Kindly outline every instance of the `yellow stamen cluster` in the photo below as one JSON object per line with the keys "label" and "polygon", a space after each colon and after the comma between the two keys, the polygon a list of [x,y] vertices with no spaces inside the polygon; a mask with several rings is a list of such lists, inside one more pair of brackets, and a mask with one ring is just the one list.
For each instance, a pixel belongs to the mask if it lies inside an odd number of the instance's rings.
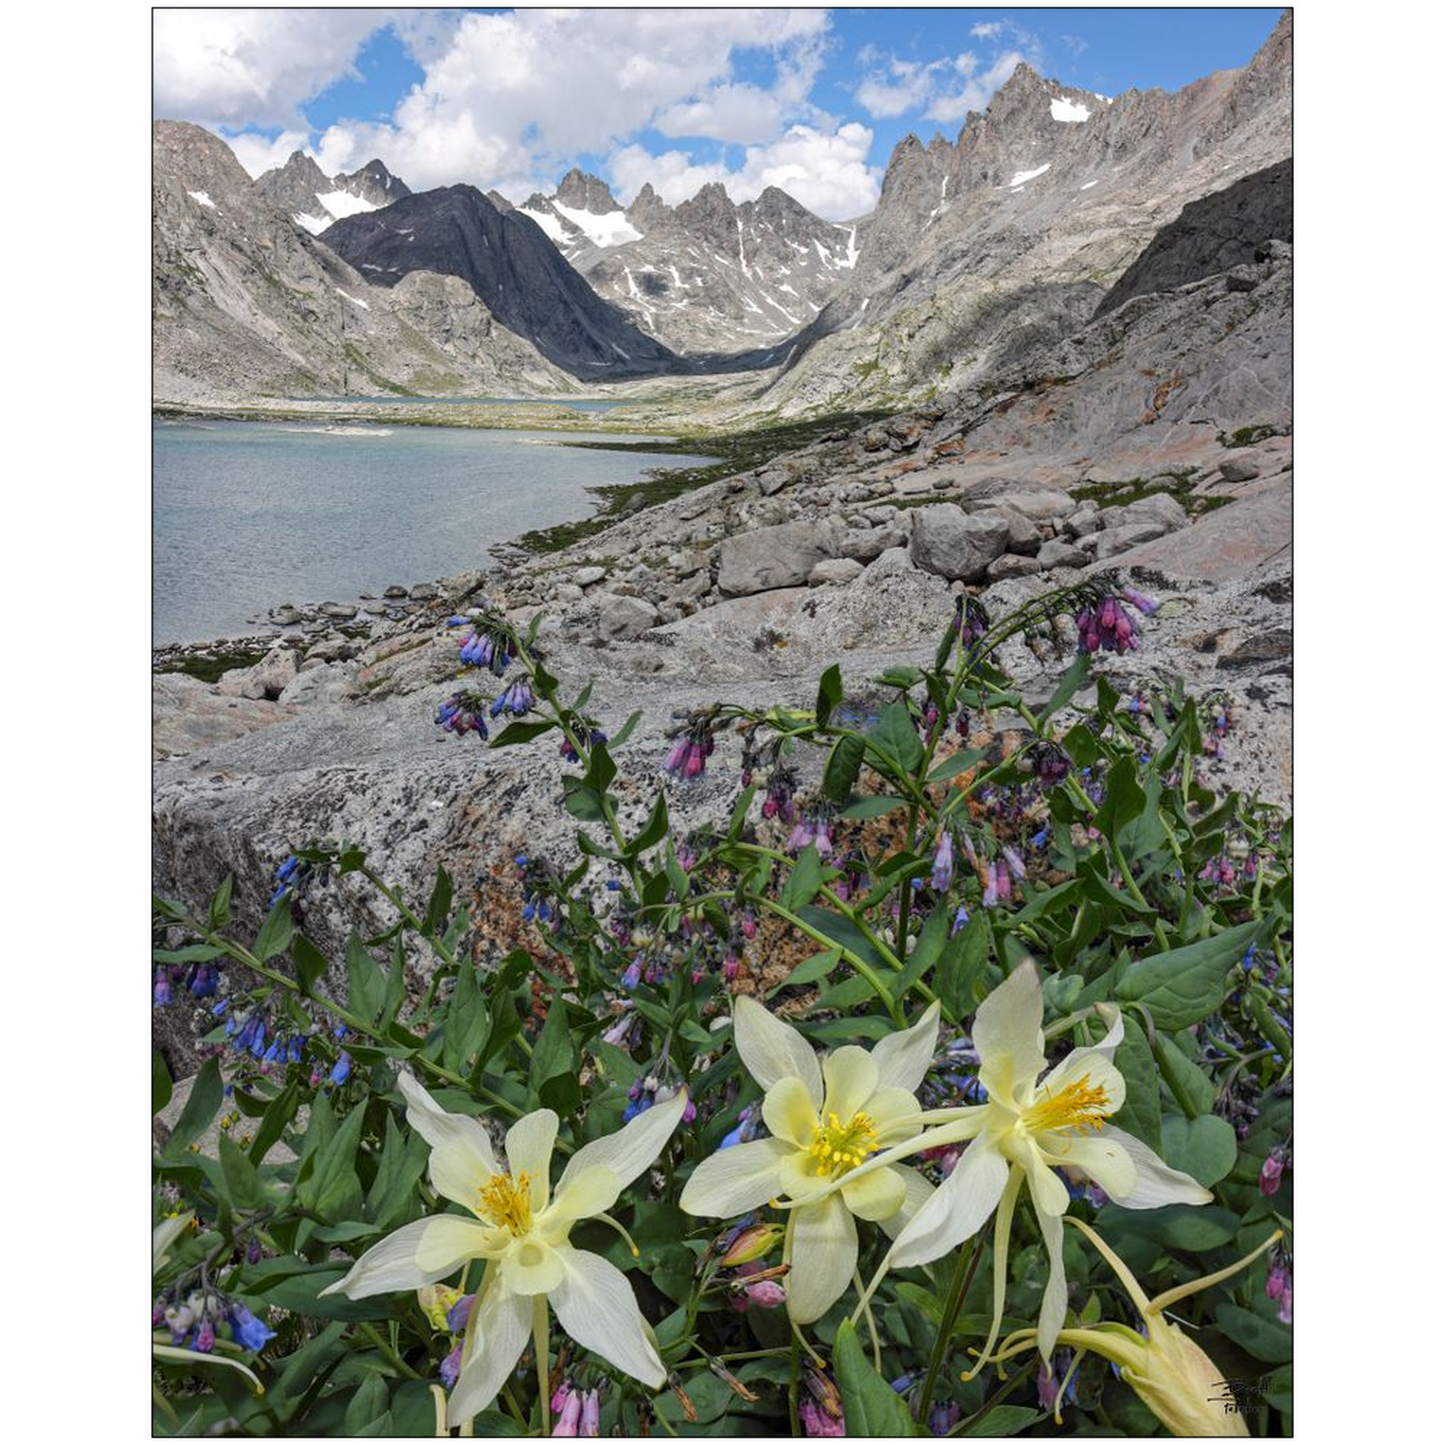
{"label": "yellow stamen cluster", "polygon": [[1082,1132],[1089,1129],[1101,1130],[1105,1117],[1112,1112],[1106,1091],[1103,1087],[1090,1084],[1089,1074],[1085,1074],[1056,1095],[1040,1097],[1024,1114],[1025,1124],[1032,1133],[1073,1128]]}
{"label": "yellow stamen cluster", "polygon": [[836,1177],[860,1165],[877,1147],[877,1134],[871,1118],[863,1113],[856,1113],[845,1126],[837,1114],[829,1112],[826,1125],[814,1126],[814,1138],[808,1152],[818,1162],[814,1173],[819,1177]]}
{"label": "yellow stamen cluster", "polygon": [[479,1188],[481,1211],[494,1225],[508,1229],[518,1239],[532,1230],[532,1219],[529,1175],[524,1171],[514,1179],[510,1175],[494,1174],[487,1185]]}

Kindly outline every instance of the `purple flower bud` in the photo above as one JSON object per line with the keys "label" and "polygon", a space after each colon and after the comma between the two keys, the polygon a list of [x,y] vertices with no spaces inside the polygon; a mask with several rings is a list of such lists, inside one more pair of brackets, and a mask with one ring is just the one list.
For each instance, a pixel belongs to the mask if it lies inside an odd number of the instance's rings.
{"label": "purple flower bud", "polygon": [[934,891],[943,892],[951,885],[954,869],[954,852],[951,834],[946,828],[940,833],[933,861],[931,883]]}
{"label": "purple flower bud", "polygon": [[215,1343],[215,1331],[213,1321],[208,1317],[202,1320],[197,1331],[195,1348],[202,1353],[211,1353]]}
{"label": "purple flower bud", "polygon": [[576,1438],[582,1410],[582,1396],[576,1392],[569,1392],[565,1405],[553,1425],[552,1434],[557,1437]]}
{"label": "purple flower bud", "polygon": [[455,1386],[460,1373],[463,1345],[460,1341],[443,1360],[439,1368],[439,1375],[441,1382],[445,1388],[450,1389]]}
{"label": "purple flower bud", "polygon": [[600,1433],[600,1403],[599,1394],[596,1389],[591,1389],[584,1394],[583,1398],[579,1434],[583,1437],[598,1437]]}

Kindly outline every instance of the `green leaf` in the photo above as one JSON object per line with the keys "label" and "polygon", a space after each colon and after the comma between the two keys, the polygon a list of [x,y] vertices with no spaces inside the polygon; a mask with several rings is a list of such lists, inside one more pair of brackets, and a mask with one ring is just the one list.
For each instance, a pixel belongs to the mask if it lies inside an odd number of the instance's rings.
{"label": "green leaf", "polygon": [[1124,1037],[1115,1053],[1114,1062],[1125,1081],[1125,1100],[1111,1122],[1124,1131],[1140,1139],[1157,1151],[1161,1144],[1161,1112],[1158,1069],[1143,1028],[1133,1017],[1126,1014],[1124,1020]]}
{"label": "green leaf", "polygon": [[326,974],[328,967],[327,959],[304,934],[297,933],[292,942],[292,960],[295,965],[302,994],[313,998],[315,983]]}
{"label": "green leaf", "polygon": [[850,919],[828,909],[810,904],[797,910],[799,918],[831,940],[878,971],[890,975],[893,971],[873,945]]}
{"label": "green leaf", "polygon": [[605,817],[600,798],[596,791],[588,787],[581,778],[571,774],[563,776],[564,806],[572,816],[586,822],[604,822]]}
{"label": "green leaf", "polygon": [[300,1099],[299,1084],[292,1082],[268,1105],[249,1149],[250,1158],[258,1164],[262,1162],[270,1148],[278,1141],[298,1111]]}
{"label": "green leaf", "polygon": [[1207,939],[1135,962],[1120,975],[1114,988],[1118,1000],[1144,1003],[1149,1009],[1156,1027],[1171,1032],[1187,1027],[1218,1011],[1225,999],[1227,976],[1249,945],[1264,931],[1264,923],[1252,922],[1234,927]]}
{"label": "green leaf", "polygon": [[990,1438],[1007,1437],[1048,1418],[1048,1412],[1040,1412],[1021,1406],[1004,1404],[994,1407],[977,1422],[959,1432],[961,1438]]}
{"label": "green leaf", "polygon": [[841,807],[846,804],[855,787],[866,751],[864,740],[859,736],[851,734],[838,739],[831,750],[824,768],[822,783],[822,793],[826,799]]}
{"label": "green leaf", "polygon": [[159,1050],[152,1048],[152,1095],[153,1115],[159,1114],[167,1105],[172,1095],[173,1088],[171,1076],[167,1065]]}
{"label": "green leaf", "polygon": [[343,1421],[345,1435],[349,1437],[362,1433],[363,1427],[374,1421],[387,1409],[389,1398],[386,1382],[381,1374],[373,1371],[367,1374],[348,1402]]}
{"label": "green leaf", "polygon": [[833,664],[821,675],[815,707],[815,717],[817,725],[821,727],[827,724],[833,712],[842,701],[843,693],[840,669],[837,664]]}
{"label": "green leaf", "polygon": [[348,978],[348,1002],[350,1009],[370,1023],[375,1021],[385,1003],[386,993],[386,979],[379,966],[354,933],[348,940],[345,953]]}
{"label": "green leaf", "polygon": [[1134,756],[1128,753],[1119,759],[1109,771],[1104,798],[1095,813],[1093,825],[1107,837],[1115,837],[1124,825],[1142,813],[1147,803],[1146,795],[1137,780]]}
{"label": "green leaf", "polygon": [[1173,1204],[1145,1211],[1127,1211],[1115,1205],[1107,1205],[1100,1213],[1100,1230],[1111,1238],[1113,1229],[1122,1234],[1136,1233],[1172,1249],[1199,1253],[1234,1243],[1241,1221],[1238,1215],[1218,1205],[1199,1205]]}
{"label": "green leaf", "polygon": [[851,1320],[846,1320],[838,1327],[833,1350],[833,1362],[843,1400],[846,1431],[851,1436],[882,1437],[913,1436],[913,1423],[903,1400],[873,1368],[865,1356]]}
{"label": "green leaf", "polygon": [[490,748],[501,748],[526,743],[552,730],[557,725],[549,720],[522,721],[518,720],[509,723],[490,741]]}
{"label": "green leaf", "polygon": [[365,1202],[364,1211],[377,1230],[389,1229],[399,1222],[426,1167],[430,1151],[425,1139],[419,1134],[402,1132],[394,1115],[388,1111],[385,1142],[372,1185]]}
{"label": "green leaf", "polygon": [[1156,1056],[1161,1073],[1173,1094],[1179,1099],[1187,1114],[1192,1117],[1211,1113],[1214,1105],[1216,1090],[1207,1073],[1191,1060],[1173,1040],[1162,1032],[1155,1035]]}
{"label": "green leaf", "polygon": [[1067,705],[1074,695],[1087,679],[1090,671],[1091,657],[1087,652],[1078,654],[1060,679],[1055,691],[1038,717],[1040,726]]}
{"label": "green leaf", "polygon": [[255,1166],[250,1159],[226,1133],[222,1131],[218,1140],[218,1150],[223,1176],[230,1201],[237,1208],[243,1210],[259,1208],[264,1201],[265,1197]]}
{"label": "green leaf", "polygon": [[283,952],[290,944],[294,928],[291,910],[291,899],[289,894],[281,898],[271,910],[252,947],[252,952],[258,960],[264,963]]}
{"label": "green leaf", "polygon": [[214,935],[225,929],[230,920],[233,880],[231,875],[227,875],[214,894],[209,907],[209,932]]}
{"label": "green leaf", "polygon": [[769,998],[785,987],[802,985],[815,982],[826,977],[839,963],[842,952],[841,948],[836,947],[814,955],[796,966],[783,981],[767,992]]}
{"label": "green leaf", "polygon": [[987,756],[987,749],[961,749],[938,763],[928,774],[927,781],[933,783],[948,780],[971,768]]}
{"label": "green leaf", "polygon": [[1266,1319],[1247,1309],[1226,1301],[1215,1307],[1215,1319],[1221,1331],[1255,1358],[1271,1364],[1284,1364],[1293,1358],[1294,1348],[1292,1330],[1276,1320]]}
{"label": "green leaf", "polygon": [[423,931],[430,936],[438,936],[443,930],[449,914],[454,892],[452,880],[444,867],[439,865],[423,924]]}
{"label": "green leaf", "polygon": [[793,864],[779,900],[782,906],[795,914],[803,907],[812,903],[823,883],[823,867],[816,847],[810,842]]}
{"label": "green leaf", "polygon": [[354,1218],[361,1206],[361,1192],[355,1169],[355,1159],[366,1110],[358,1107],[351,1111],[332,1136],[318,1151],[313,1169],[308,1178],[297,1185],[297,1197],[304,1207],[328,1220]]}
{"label": "green leaf", "polygon": [[960,932],[947,940],[933,980],[933,987],[952,1022],[959,1023],[975,1009],[975,986],[982,974],[990,953],[991,936],[987,916],[981,910],[976,912]]}
{"label": "green leaf", "polygon": [[849,820],[861,820],[883,816],[907,805],[907,800],[900,797],[884,795],[867,795],[856,799],[843,809],[841,816]]}
{"label": "green leaf", "polygon": [[562,1113],[567,1112],[580,1095],[577,1082],[577,1065],[574,1041],[567,1021],[566,1005],[555,995],[548,1008],[544,1026],[533,1048],[528,1084],[541,1103]]}
{"label": "green leaf", "polygon": [[621,747],[628,739],[636,728],[642,716],[641,710],[635,710],[625,721],[621,728],[609,738],[609,747],[616,748]]}
{"label": "green leaf", "polygon": [[955,910],[944,900],[940,900],[929,915],[917,936],[902,971],[891,983],[895,997],[902,999],[915,982],[927,975],[939,961],[949,940],[949,932]]}
{"label": "green leaf", "polygon": [[1209,1188],[1227,1176],[1234,1167],[1238,1149],[1234,1127],[1218,1115],[1208,1114],[1190,1120],[1173,1114],[1163,1122],[1161,1154],[1169,1164],[1188,1173],[1203,1187]]}
{"label": "green leaf", "polygon": [[899,774],[913,774],[923,757],[924,751],[910,712],[906,704],[900,701],[888,704],[882,711],[877,722],[866,736],[877,752],[896,764]]}
{"label": "green leaf", "polygon": [[645,825],[632,841],[627,851],[631,854],[635,855],[657,844],[667,834],[669,822],[665,793],[660,790]]}
{"label": "green leaf", "polygon": [[206,1062],[195,1078],[185,1106],[171,1133],[165,1152],[166,1157],[174,1159],[187,1151],[189,1147],[211,1124],[223,1098],[223,1084],[217,1059],[213,1057]]}

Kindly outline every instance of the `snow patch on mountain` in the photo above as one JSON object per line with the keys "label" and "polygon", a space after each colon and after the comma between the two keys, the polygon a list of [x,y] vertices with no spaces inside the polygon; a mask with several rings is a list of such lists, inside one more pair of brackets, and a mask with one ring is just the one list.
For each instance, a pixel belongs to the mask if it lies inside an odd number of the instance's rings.
{"label": "snow patch on mountain", "polygon": [[1007,185],[1012,189],[1020,188],[1029,181],[1042,175],[1050,169],[1051,162],[1031,170],[1016,172]]}
{"label": "snow patch on mountain", "polygon": [[1065,97],[1056,97],[1051,100],[1050,111],[1053,119],[1058,122],[1069,123],[1082,123],[1089,119],[1091,112],[1081,103],[1073,101]]}
{"label": "snow patch on mountain", "polygon": [[216,209],[215,203],[205,191],[188,191],[187,194],[200,205],[206,208],[212,209]]}

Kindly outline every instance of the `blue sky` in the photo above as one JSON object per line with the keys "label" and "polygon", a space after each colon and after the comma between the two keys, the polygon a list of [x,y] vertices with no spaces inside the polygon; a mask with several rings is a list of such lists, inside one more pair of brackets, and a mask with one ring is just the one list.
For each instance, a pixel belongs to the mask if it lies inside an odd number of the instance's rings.
{"label": "blue sky", "polygon": [[672,203],[719,179],[739,201],[777,183],[823,215],[838,219],[871,209],[891,149],[906,133],[955,137],[968,110],[980,110],[1019,60],[1067,84],[1111,97],[1131,87],[1175,89],[1214,70],[1245,65],[1282,13],[1271,9],[909,9],[714,11],[280,10],[156,11],[155,114],[205,123],[226,136],[253,175],[304,148],[329,172],[353,168],[378,155],[415,189],[464,180],[517,198],[550,186],[574,163],[604,176],[625,203],[648,180]]}

